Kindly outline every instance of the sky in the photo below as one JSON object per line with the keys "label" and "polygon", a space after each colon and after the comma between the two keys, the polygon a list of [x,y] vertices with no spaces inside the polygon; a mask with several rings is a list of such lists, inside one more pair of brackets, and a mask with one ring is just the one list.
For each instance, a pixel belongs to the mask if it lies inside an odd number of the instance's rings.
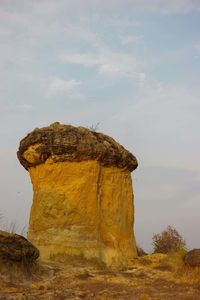
{"label": "sky", "polygon": [[0,212],[3,217],[2,222],[6,228],[12,222],[16,223],[19,232],[28,222],[32,198],[32,188],[28,174],[18,162],[16,154],[20,140],[29,132],[35,128],[45,126],[56,121],[77,126],[94,127],[98,124],[98,130],[113,137],[137,157],[139,166],[133,173],[133,186],[135,197],[135,231],[137,243],[147,251],[152,250],[152,235],[160,232],[169,225],[174,226],[186,241],[189,248],[200,247],[199,229],[200,195],[200,160],[199,156],[200,144],[199,134],[200,126],[200,0],[50,0],[0,0],[0,168]]}

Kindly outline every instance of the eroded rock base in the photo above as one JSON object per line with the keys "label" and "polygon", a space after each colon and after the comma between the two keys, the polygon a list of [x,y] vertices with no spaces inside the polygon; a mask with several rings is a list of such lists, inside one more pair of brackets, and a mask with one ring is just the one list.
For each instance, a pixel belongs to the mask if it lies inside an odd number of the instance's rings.
{"label": "eroded rock base", "polygon": [[46,258],[58,253],[64,253],[83,256],[87,258],[95,257],[110,266],[122,265],[127,264],[128,260],[136,255],[136,249],[135,240],[133,232],[133,218],[134,212],[133,203],[132,182],[130,172],[116,167],[103,167],[98,161],[68,162],[59,162],[55,163],[49,158],[46,162],[35,167],[31,167],[29,171],[33,185],[34,197],[31,212],[28,238],[40,249],[41,257]]}

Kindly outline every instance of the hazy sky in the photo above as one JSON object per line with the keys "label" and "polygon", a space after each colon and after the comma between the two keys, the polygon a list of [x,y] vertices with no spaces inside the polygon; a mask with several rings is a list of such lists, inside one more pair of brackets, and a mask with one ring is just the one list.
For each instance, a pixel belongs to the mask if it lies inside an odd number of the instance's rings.
{"label": "hazy sky", "polygon": [[27,224],[32,198],[32,189],[28,175],[16,159],[16,153],[20,139],[34,128],[44,126],[56,121],[74,125],[91,126],[100,123],[99,130],[113,137],[133,153],[137,157],[139,165],[133,176],[136,214],[135,227],[137,242],[148,251],[151,247],[151,240],[153,233],[158,233],[171,223],[183,236],[190,247],[200,247],[199,229],[200,221],[200,141],[199,137],[200,119],[200,0],[194,0],[37,0],[0,0],[0,126],[0,158],[1,170],[0,193],[0,210],[4,217],[4,223],[14,221],[21,226]]}

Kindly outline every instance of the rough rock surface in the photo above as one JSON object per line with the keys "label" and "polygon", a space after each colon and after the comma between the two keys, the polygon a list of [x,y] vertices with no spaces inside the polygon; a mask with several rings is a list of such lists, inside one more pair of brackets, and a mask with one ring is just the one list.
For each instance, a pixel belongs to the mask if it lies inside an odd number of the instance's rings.
{"label": "rough rock surface", "polygon": [[37,128],[29,134],[21,141],[18,153],[18,157],[21,163],[26,169],[44,163],[50,156],[54,162],[73,161],[73,162],[77,161],[96,160],[100,162],[103,166],[114,166],[132,171],[137,168],[137,160],[130,152],[126,150],[112,138],[101,133],[95,132],[83,127],[76,127],[69,125],[61,125],[60,123],[56,122],[47,127],[39,129]]}
{"label": "rough rock surface", "polygon": [[0,231],[0,258],[8,260],[17,261],[21,261],[30,262],[35,260],[39,257],[39,253],[38,249],[34,246],[26,239],[24,237],[17,234],[14,234],[3,231]]}
{"label": "rough rock surface", "polygon": [[137,167],[137,162],[134,156],[111,138],[100,133],[93,132],[88,129],[80,127],[76,128],[72,126],[55,123],[47,127],[35,130],[21,141],[18,153],[19,160],[29,172],[33,186],[34,195],[30,219],[28,237],[39,249],[42,257],[46,258],[57,253],[64,253],[84,256],[88,258],[94,257],[112,266],[125,265],[136,253],[136,248],[133,230],[133,218],[134,214],[132,184],[130,171]]}
{"label": "rough rock surface", "polygon": [[194,249],[188,252],[187,253],[184,259],[185,263],[190,266],[195,267],[200,266],[200,249]]}

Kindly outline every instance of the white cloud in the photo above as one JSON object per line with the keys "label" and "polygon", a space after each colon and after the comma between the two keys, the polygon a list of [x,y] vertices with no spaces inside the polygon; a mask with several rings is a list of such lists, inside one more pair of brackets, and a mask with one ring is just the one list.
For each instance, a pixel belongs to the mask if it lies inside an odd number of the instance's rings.
{"label": "white cloud", "polygon": [[94,1],[87,0],[81,1],[83,0],[61,0],[57,2],[53,0],[44,0],[42,1],[34,1],[33,6],[36,11],[39,10],[39,12],[46,15],[51,14],[55,12],[60,12],[65,9],[69,16],[74,15],[79,16],[80,14],[85,15],[91,14],[98,11],[101,15],[101,13],[105,15],[105,12],[109,13],[111,12],[116,13],[116,11],[120,12],[137,10],[160,13],[175,14],[179,13],[184,14],[193,11],[199,10],[200,6],[199,0],[108,0],[92,0]]}
{"label": "white cloud", "polygon": [[149,165],[157,165],[169,167],[184,167],[195,170],[200,167],[198,150],[200,146],[199,140],[197,138],[196,131],[200,125],[199,116],[200,108],[198,91],[196,94],[185,87],[157,82],[147,82],[142,87],[137,95],[135,95],[135,101],[128,105],[115,116],[115,118],[122,128],[127,128],[127,136],[131,136],[135,131],[135,136],[132,140],[139,140],[136,151],[139,152],[144,164]]}
{"label": "white cloud", "polygon": [[80,85],[82,83],[78,81],[73,79],[71,80],[66,80],[61,78],[55,77],[53,78],[51,78],[47,85],[47,94],[48,96],[52,96],[59,93],[68,92],[74,90],[74,88]]}
{"label": "white cloud", "polygon": [[[96,68],[99,74],[104,74],[107,76],[114,78],[130,77],[137,78],[140,82],[145,80],[145,73],[138,71],[138,63],[135,57],[129,54],[116,52],[109,49],[103,40],[99,38],[96,34],[91,31],[76,25],[72,24],[68,24],[65,29],[65,33],[66,33],[68,37],[72,37],[73,40],[75,35],[76,39],[81,39],[88,42],[91,46],[95,48],[96,52],[84,53],[70,53],[64,54],[60,56],[64,61],[68,63],[81,65],[87,68]],[[120,36],[121,43],[124,44],[136,43],[143,37],[132,36]]]}
{"label": "white cloud", "polygon": [[32,104],[27,104],[25,103],[17,106],[17,110],[24,112],[29,112],[33,110],[34,108]]}
{"label": "white cloud", "polygon": [[194,48],[198,50],[199,52],[200,48],[200,42],[197,42],[194,46]]}
{"label": "white cloud", "polygon": [[[30,30],[34,27],[37,27],[38,34],[42,34],[43,30],[39,30],[39,26],[50,25],[45,27],[45,31],[48,31],[49,26],[57,20],[64,21],[66,24],[66,20],[70,21],[78,20],[80,24],[83,20],[99,18],[99,22],[103,21],[109,23],[109,18],[113,24],[114,20],[119,26],[132,26],[134,23],[127,18],[127,14],[137,12],[164,14],[186,14],[192,12],[196,12],[200,10],[200,4],[199,0],[108,0],[110,1],[104,0],[83,0],[61,0],[57,1],[53,0],[30,1],[22,0],[20,1],[0,1],[0,19],[8,22],[9,26],[13,24],[21,26],[27,25]],[[117,17],[118,19],[113,19]]]}
{"label": "white cloud", "polygon": [[130,35],[126,35],[128,36],[120,36],[120,41],[122,45],[132,44],[136,44],[140,41],[142,37],[138,36]]}
{"label": "white cloud", "polygon": [[9,29],[4,27],[0,27],[0,36],[2,37],[6,37],[10,35],[11,34],[11,30],[9,30]]}
{"label": "white cloud", "polygon": [[72,38],[74,41],[74,36],[76,39],[77,40],[82,40],[86,41],[92,46],[96,48],[101,48],[102,44],[100,39],[99,39],[97,35],[90,30],[87,30],[87,28],[83,28],[79,23],[79,25],[71,23],[68,23],[64,30],[65,33],[68,38]]}
{"label": "white cloud", "polygon": [[116,11],[120,12],[131,11],[138,11],[136,10],[151,12],[155,12],[163,14],[183,14],[199,10],[200,6],[199,0],[108,0],[92,0],[94,1],[87,0],[81,1],[83,0],[60,0],[58,3],[53,0],[35,1],[34,3],[35,8],[39,10],[46,15],[50,13],[62,11],[64,8],[68,12],[69,16],[73,13],[76,15],[80,15],[80,13],[87,15],[98,11],[101,15],[101,13],[105,15],[105,12],[109,13],[111,12],[116,13]]}
{"label": "white cloud", "polygon": [[136,6],[140,9],[145,10],[151,12],[155,12],[163,14],[183,14],[190,13],[190,12],[198,10],[200,7],[199,1],[197,0],[167,0],[169,1],[161,0],[149,0],[151,1],[145,0],[139,1],[136,0]]}
{"label": "white cloud", "polygon": [[144,82],[146,79],[146,74],[144,73],[139,73],[138,75],[138,79],[140,82]]}
{"label": "white cloud", "polygon": [[108,50],[101,50],[95,53],[88,53],[84,54],[80,53],[68,53],[60,55],[60,58],[67,63],[81,65],[86,68],[90,69],[91,68],[96,68],[99,74],[103,74],[109,77],[116,78],[130,77],[138,79],[140,81],[145,79],[144,73],[139,72],[136,59],[134,56],[123,53],[120,53]]}

